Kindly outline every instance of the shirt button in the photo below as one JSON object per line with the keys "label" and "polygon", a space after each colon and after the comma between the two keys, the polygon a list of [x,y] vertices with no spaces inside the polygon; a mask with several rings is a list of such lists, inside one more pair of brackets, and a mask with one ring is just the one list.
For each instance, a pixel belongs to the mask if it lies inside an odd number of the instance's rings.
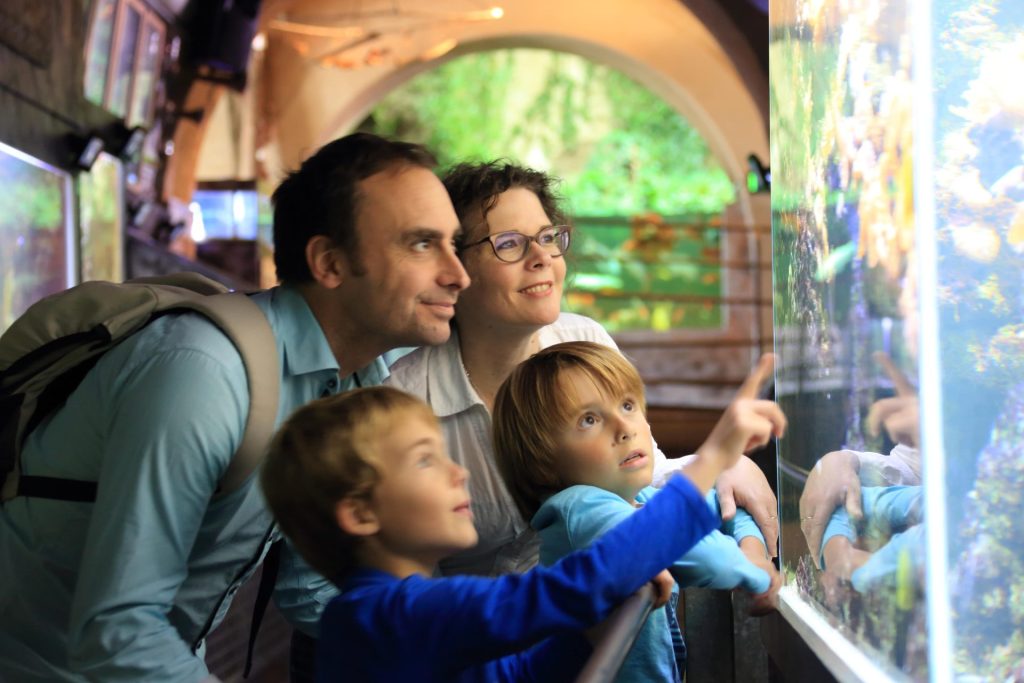
{"label": "shirt button", "polygon": [[338,385],[338,383],[337,379],[331,378],[327,383],[327,387],[332,390],[336,389]]}

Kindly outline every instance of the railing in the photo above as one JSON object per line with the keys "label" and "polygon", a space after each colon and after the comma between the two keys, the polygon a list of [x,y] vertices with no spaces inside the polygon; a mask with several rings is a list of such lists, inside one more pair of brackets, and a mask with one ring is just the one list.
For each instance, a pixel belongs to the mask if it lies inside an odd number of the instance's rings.
{"label": "railing", "polygon": [[622,603],[607,619],[602,626],[604,632],[595,647],[592,655],[576,679],[576,683],[611,683],[617,675],[638,634],[652,609],[654,595],[652,586],[649,582]]}

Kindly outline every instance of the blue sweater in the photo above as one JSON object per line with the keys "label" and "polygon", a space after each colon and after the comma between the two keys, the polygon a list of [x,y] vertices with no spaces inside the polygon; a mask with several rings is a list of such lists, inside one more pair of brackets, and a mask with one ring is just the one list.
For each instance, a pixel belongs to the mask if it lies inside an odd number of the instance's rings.
{"label": "blue sweater", "polygon": [[590,647],[579,632],[599,622],[625,599],[719,525],[698,490],[684,477],[674,477],[655,500],[582,552],[573,553],[551,567],[539,567],[524,574],[488,578],[465,576],[432,579],[417,575],[402,579],[366,568],[352,573],[339,584],[343,592],[328,605],[322,618],[317,655],[317,682],[446,682],[570,681],[590,655]]}
{"label": "blue sweater", "polygon": [[[548,566],[571,552],[589,546],[622,521],[640,513],[619,495],[594,486],[576,485],[559,492],[547,499],[530,523],[541,537],[540,563]],[[739,508],[735,518],[726,523],[716,523],[722,529],[713,531],[682,557],[677,556],[669,568],[680,585],[726,589],[741,588],[755,594],[763,592],[770,587],[770,578],[766,572],[751,563],[738,547],[737,540],[752,535],[764,540],[749,514]],[[682,677],[676,664],[665,606],[652,612],[636,640],[616,680],[620,683],[645,683],[649,681],[679,681]],[[647,507],[657,500],[658,489],[647,487],[638,494],[637,501]],[[707,498],[708,507],[719,521],[720,510],[715,492],[710,491]],[[637,547],[636,555],[645,551]]]}

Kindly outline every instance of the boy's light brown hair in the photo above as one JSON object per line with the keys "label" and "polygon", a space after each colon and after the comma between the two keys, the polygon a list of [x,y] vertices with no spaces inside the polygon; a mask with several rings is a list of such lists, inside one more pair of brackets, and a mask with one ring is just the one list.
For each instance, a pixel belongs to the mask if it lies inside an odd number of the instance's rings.
{"label": "boy's light brown hair", "polygon": [[493,415],[493,437],[498,468],[519,510],[527,521],[531,519],[545,499],[567,487],[557,474],[558,444],[561,434],[571,426],[578,401],[568,388],[564,377],[565,371],[575,368],[588,376],[603,393],[609,396],[634,395],[646,415],[643,383],[634,366],[616,349],[592,342],[579,341],[558,344],[542,350],[521,363],[503,383],[496,396]]}
{"label": "boy's light brown hair", "polygon": [[428,406],[416,397],[389,387],[364,388],[314,401],[296,410],[280,428],[272,441],[261,475],[261,483],[268,506],[282,530],[311,567],[335,582],[355,567],[358,538],[343,532],[337,523],[335,511],[338,502],[349,497],[369,499],[383,475],[378,440],[397,425],[417,416],[437,425],[436,417]]}

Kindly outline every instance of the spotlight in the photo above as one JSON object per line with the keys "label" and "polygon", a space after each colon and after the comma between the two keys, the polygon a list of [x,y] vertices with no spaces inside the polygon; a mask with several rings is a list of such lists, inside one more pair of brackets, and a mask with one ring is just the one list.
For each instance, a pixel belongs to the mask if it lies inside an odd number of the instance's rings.
{"label": "spotlight", "polygon": [[760,160],[755,154],[750,154],[747,158],[748,171],[747,176],[747,189],[752,194],[765,192],[769,192],[771,187],[771,177],[770,168],[766,168]]}
{"label": "spotlight", "polygon": [[94,133],[90,133],[83,136],[72,134],[68,135],[68,142],[74,163],[76,167],[87,172],[90,171],[99,155],[105,149],[105,144],[102,138]]}
{"label": "spotlight", "polygon": [[126,129],[127,134],[116,155],[125,161],[136,158],[142,147],[145,137],[147,131],[141,126],[137,126],[129,130]]}

